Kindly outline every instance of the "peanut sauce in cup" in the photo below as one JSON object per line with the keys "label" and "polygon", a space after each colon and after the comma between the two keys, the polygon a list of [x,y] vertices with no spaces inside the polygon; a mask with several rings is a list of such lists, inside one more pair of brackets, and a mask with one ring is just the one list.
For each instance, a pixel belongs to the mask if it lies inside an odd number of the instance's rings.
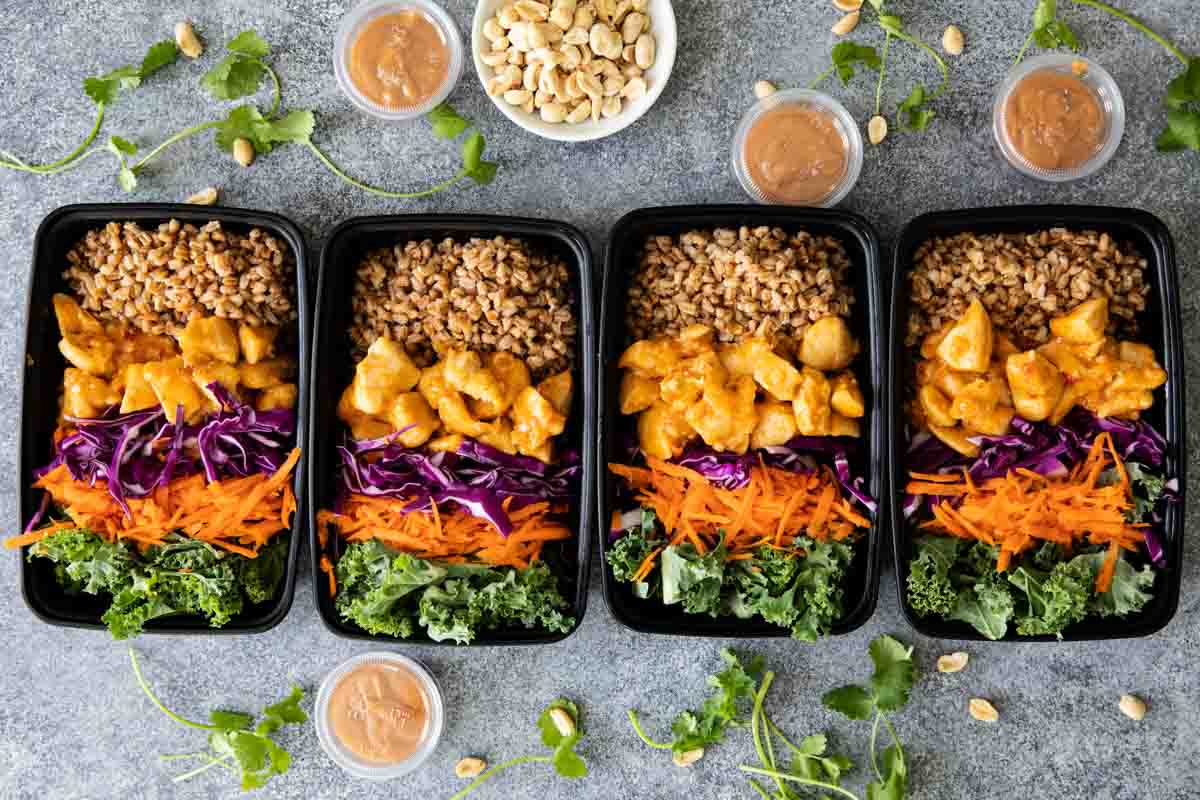
{"label": "peanut sauce in cup", "polygon": [[1109,74],[1093,62],[1076,56],[1052,54],[1028,60],[1011,71],[998,92],[994,106],[993,132],[1003,154],[1014,167],[1028,175],[1049,181],[1067,181],[1093,174],[1112,157],[1120,143],[1124,128],[1124,106],[1119,89]]}
{"label": "peanut sauce in cup", "polygon": [[445,11],[429,0],[368,0],[354,8],[343,18],[337,34],[334,56],[335,72],[340,86],[349,99],[362,110],[385,119],[408,119],[424,114],[445,99],[461,75],[464,58],[462,41],[456,27]]}
{"label": "peanut sauce in cup", "polygon": [[340,766],[354,776],[381,780],[400,776],[414,769],[433,752],[441,733],[444,716],[440,691],[432,677],[419,663],[395,653],[373,653],[352,658],[331,672],[322,683],[316,701],[315,725],[322,748]]}
{"label": "peanut sauce in cup", "polygon": [[856,182],[862,163],[862,140],[857,125],[841,105],[827,95],[809,90],[790,90],[776,93],[760,101],[744,117],[735,136],[733,158],[735,174],[749,195],[760,202],[799,206],[831,206],[840,201]]}

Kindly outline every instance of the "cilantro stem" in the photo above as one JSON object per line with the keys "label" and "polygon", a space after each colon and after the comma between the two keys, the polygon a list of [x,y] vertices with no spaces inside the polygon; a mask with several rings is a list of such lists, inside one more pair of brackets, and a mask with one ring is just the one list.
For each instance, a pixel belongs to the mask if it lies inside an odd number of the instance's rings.
{"label": "cilantro stem", "polygon": [[847,790],[832,784],[800,777],[793,774],[741,765],[740,769],[745,772],[773,778],[777,780],[785,780],[819,788],[836,793],[851,800],[861,800],[858,796]]}
{"label": "cilantro stem", "polygon": [[1030,45],[1033,43],[1035,36],[1035,32],[1031,32],[1026,38],[1013,64],[1013,67],[1019,65],[1023,59]]}
{"label": "cilantro stem", "polygon": [[325,167],[346,182],[360,189],[382,197],[401,199],[411,199],[429,196],[448,188],[468,175],[467,170],[461,170],[449,179],[424,190],[406,193],[390,191],[373,186],[351,177],[326,156],[317,146],[310,141],[305,141],[310,150],[315,154]]}
{"label": "cilantro stem", "polygon": [[829,77],[832,75],[836,68],[836,65],[829,68],[818,76],[815,80],[811,82],[808,88],[811,89],[815,89]]}
{"label": "cilantro stem", "polygon": [[182,717],[169,710],[153,693],[142,674],[134,649],[129,647],[129,653],[134,673],[141,689],[160,711],[176,722],[185,726],[203,730],[219,730],[215,726],[199,723]]}
{"label": "cilantro stem", "polygon": [[1075,4],[1089,6],[1109,14],[1125,22],[1154,40],[1186,66],[1188,63],[1188,59],[1181,49],[1134,16],[1118,9],[1101,0],[1072,0]]}
{"label": "cilantro stem", "polygon": [[901,742],[894,728],[886,716],[881,715],[884,725],[891,736],[897,752],[897,758],[900,763],[905,763],[905,758]]}
{"label": "cilantro stem", "polygon": [[758,782],[750,778],[748,781],[751,787],[765,800],[772,800],[771,796],[768,793]]}
{"label": "cilantro stem", "polygon": [[172,781],[176,783],[181,783],[203,773],[216,766],[220,766],[232,770],[231,766],[225,762],[231,757],[231,753],[218,758],[205,754],[201,754],[207,756],[209,762],[188,772],[173,777]]}
{"label": "cilantro stem", "polygon": [[655,749],[671,749],[673,744],[660,742],[653,740],[645,733],[641,727],[636,711],[631,709],[627,713],[633,728],[638,737],[648,746]]}
{"label": "cilantro stem", "polygon": [[85,151],[95,139],[99,132],[105,116],[105,107],[104,103],[97,103],[97,114],[92,129],[85,138],[72,152],[56,161],[45,164],[27,164],[11,154],[5,153],[12,161],[0,160],[0,168],[4,168],[44,175],[57,173],[83,155]]}
{"label": "cilantro stem", "polygon": [[885,42],[883,47],[875,99],[875,116],[879,116],[881,112],[882,90],[890,42],[893,34],[889,31],[885,31]]}
{"label": "cilantro stem", "polygon": [[869,744],[870,762],[873,770],[881,783],[886,783],[885,779],[879,767],[877,759],[877,736],[882,716],[881,712],[877,711],[873,725]]}
{"label": "cilantro stem", "polygon": [[898,31],[894,34],[899,38],[926,51],[936,62],[942,74],[942,82],[938,89],[929,98],[930,102],[944,93],[949,84],[949,71],[946,63],[933,47],[920,39],[906,32]]}
{"label": "cilantro stem", "polygon": [[222,123],[218,121],[209,121],[189,127],[169,137],[136,162],[129,168],[135,173],[156,157],[169,146],[188,137],[212,128],[219,127]]}
{"label": "cilantro stem", "polygon": [[471,792],[497,773],[511,767],[527,763],[553,763],[550,756],[524,756],[509,760],[493,767],[484,772],[470,784],[450,798],[450,800],[461,800]]}
{"label": "cilantro stem", "polygon": [[[757,754],[763,766],[772,770],[777,770],[770,730],[766,730],[765,744],[762,737],[763,729],[767,727],[762,721],[765,717],[764,705],[766,695],[775,676],[773,672],[767,671],[763,676],[760,686],[755,695],[751,718],[751,727],[753,740]],[[776,783],[782,792],[784,788],[783,784],[779,778],[774,778]]]}

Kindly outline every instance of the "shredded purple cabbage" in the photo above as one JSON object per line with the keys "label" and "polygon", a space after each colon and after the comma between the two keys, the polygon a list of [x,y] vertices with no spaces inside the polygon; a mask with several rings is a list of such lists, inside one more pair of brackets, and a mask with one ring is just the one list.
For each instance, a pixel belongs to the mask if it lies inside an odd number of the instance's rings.
{"label": "shredded purple cabbage", "polygon": [[37,479],[65,464],[73,479],[94,486],[98,480],[106,481],[110,494],[128,515],[127,499],[144,497],[171,481],[203,470],[208,481],[277,471],[287,458],[289,441],[295,432],[296,416],[292,409],[260,411],[242,402],[217,382],[208,386],[222,404],[221,410],[195,425],[184,424],[181,406],[173,423],[160,408],[120,414],[114,406],[98,419],[66,418],[77,429],[57,443],[53,460],[33,474]]}
{"label": "shredded purple cabbage", "polygon": [[512,524],[503,506],[505,500],[512,498],[509,508],[513,511],[536,501],[567,502],[578,494],[581,466],[579,453],[573,450],[565,451],[556,464],[548,465],[534,458],[508,454],[480,442],[465,438],[456,452],[433,452],[420,448],[407,448],[396,442],[394,434],[383,438],[356,441],[348,437],[339,448],[341,481],[338,507],[350,493],[412,500],[404,509],[405,513],[428,510],[432,503],[453,502],[472,515],[490,520],[505,537],[512,531]]}

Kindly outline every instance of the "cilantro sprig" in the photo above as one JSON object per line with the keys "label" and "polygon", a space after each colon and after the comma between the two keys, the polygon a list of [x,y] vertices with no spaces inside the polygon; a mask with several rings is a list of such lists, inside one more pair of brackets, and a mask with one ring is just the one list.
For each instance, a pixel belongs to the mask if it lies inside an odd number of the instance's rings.
{"label": "cilantro sprig", "polygon": [[129,652],[134,674],[141,689],[160,711],[174,721],[186,727],[208,731],[208,749],[196,752],[161,756],[164,761],[201,759],[200,766],[174,777],[173,782],[183,782],[218,767],[236,774],[240,769],[242,790],[261,788],[273,777],[287,772],[291,762],[290,754],[272,739],[272,735],[287,725],[303,723],[309,718],[300,707],[305,692],[297,686],[282,700],[263,709],[257,722],[253,715],[227,710],[211,711],[209,723],[198,722],[179,715],[167,708],[151,690],[141,671],[135,652],[131,647]]}
{"label": "cilantro sprig", "polygon": [[[490,768],[479,775],[475,780],[453,796],[450,800],[461,800],[498,773],[518,765],[530,763],[546,763],[552,765],[556,773],[569,779],[579,779],[587,776],[588,770],[586,763],[574,750],[584,733],[577,704],[561,698],[554,701],[542,711],[537,723],[540,730],[542,743],[551,751],[549,755],[529,755],[514,758]],[[568,719],[570,723],[564,730],[556,720],[556,715],[560,719]]]}
{"label": "cilantro sprig", "polygon": [[[239,139],[248,140],[257,155],[269,154],[276,146],[291,143],[303,145],[311,151],[325,168],[350,185],[379,196],[398,199],[411,199],[432,195],[468,178],[478,184],[491,183],[499,166],[482,158],[486,141],[479,131],[471,131],[461,144],[462,166],[454,176],[425,189],[406,192],[394,191],[375,186],[353,177],[335,163],[312,139],[316,126],[316,115],[310,110],[293,110],[281,114],[282,88],[279,76],[267,60],[271,53],[270,45],[253,30],[245,30],[226,43],[228,54],[201,79],[201,87],[216,100],[238,100],[261,91],[265,77],[270,78],[273,88],[271,106],[265,115],[254,104],[244,104],[233,109],[222,119],[203,122],[174,134],[128,168],[135,175],[167,148],[179,141],[208,130],[216,130],[214,141],[224,151],[231,152]],[[445,102],[427,114],[435,136],[453,140],[472,127],[472,123],[459,115]]]}
{"label": "cilantro sprig", "polygon": [[[1168,83],[1165,99],[1167,110],[1167,126],[1156,140],[1156,148],[1161,152],[1175,152],[1183,150],[1200,151],[1200,57],[1190,57],[1172,41],[1135,16],[1101,0],[1071,0],[1072,4],[1090,7],[1109,15],[1150,38],[1181,63],[1183,70]],[[1027,37],[1016,59],[1017,63],[1021,62],[1031,42],[1048,49],[1067,48],[1077,52],[1080,48],[1079,39],[1067,24],[1058,18],[1058,6],[1056,0],[1038,0],[1033,17],[1033,30]]]}
{"label": "cilantro sprig", "polygon": [[178,49],[174,40],[164,40],[151,45],[140,63],[126,65],[102,75],[85,78],[83,84],[84,92],[96,107],[96,116],[92,128],[81,143],[68,154],[54,161],[43,164],[32,164],[6,150],[0,149],[0,168],[45,175],[56,174],[72,168],[97,152],[114,151],[114,141],[120,137],[113,137],[105,147],[89,149],[97,137],[103,124],[107,107],[115,103],[121,92],[135,89],[153,74],[176,61],[178,56]]}
{"label": "cilantro sprig", "polygon": [[868,0],[868,5],[874,10],[876,24],[885,34],[881,54],[876,48],[851,41],[840,42],[831,50],[831,67],[816,78],[810,85],[813,89],[835,73],[845,85],[856,75],[855,65],[860,65],[877,73],[874,116],[882,116],[883,90],[889,54],[894,39],[907,43],[926,53],[933,59],[941,74],[941,82],[935,90],[927,91],[923,83],[917,83],[896,109],[904,130],[915,132],[924,131],[936,117],[936,112],[928,106],[948,90],[950,80],[949,67],[936,49],[909,31],[899,15],[885,12],[886,0]]}

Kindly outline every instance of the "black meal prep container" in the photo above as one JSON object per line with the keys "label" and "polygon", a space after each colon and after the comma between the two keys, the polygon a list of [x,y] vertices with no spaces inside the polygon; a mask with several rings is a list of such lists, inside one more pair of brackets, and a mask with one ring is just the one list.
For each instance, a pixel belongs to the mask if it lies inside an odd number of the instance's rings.
{"label": "black meal prep container", "polygon": [[[1142,417],[1163,434],[1167,442],[1164,467],[1168,478],[1178,478],[1180,502],[1166,507],[1162,530],[1167,566],[1158,572],[1152,601],[1141,612],[1123,619],[1090,617],[1064,631],[1062,640],[1083,641],[1146,637],[1164,628],[1177,611],[1182,577],[1184,498],[1186,489],[1185,428],[1185,367],[1183,353],[1176,258],[1172,237],[1165,224],[1151,213],[1135,209],[1063,205],[997,207],[929,213],[914,220],[904,229],[895,252],[891,305],[892,352],[888,364],[889,406],[893,421],[889,458],[893,490],[887,506],[891,514],[898,595],[905,618],[918,632],[929,637],[989,642],[968,624],[917,615],[908,604],[906,586],[912,549],[911,527],[903,518],[902,507],[907,443],[904,404],[911,395],[907,384],[910,356],[903,345],[909,302],[907,277],[915,250],[929,238],[963,233],[1031,233],[1056,227],[1106,232],[1119,244],[1132,242],[1148,262],[1146,278],[1151,290],[1146,309],[1139,319],[1140,339],[1153,347],[1169,377],[1166,386],[1156,392],[1155,406]],[[1018,636],[1011,627],[1003,642],[1058,641],[1055,636]]]}
{"label": "black meal prep container", "polygon": [[[338,399],[355,374],[348,332],[351,319],[351,303],[357,265],[367,251],[409,241],[505,237],[520,238],[539,250],[559,256],[568,265],[577,323],[573,406],[564,435],[569,446],[578,449],[582,457],[581,496],[570,506],[568,525],[577,533],[575,541],[547,544],[542,555],[558,577],[560,589],[571,605],[566,611],[580,623],[586,610],[591,538],[595,524],[593,486],[596,467],[595,438],[595,333],[591,252],[584,234],[573,226],[556,221],[503,216],[466,214],[416,214],[352,218],[336,227],[322,250],[319,269],[314,337],[313,371],[322,377],[312,386],[310,413],[315,421],[308,440],[310,505],[308,510],[315,598],[321,618],[333,633],[349,638],[429,645],[437,644],[419,630],[409,639],[373,635],[341,619],[329,594],[328,577],[318,566],[322,555],[316,513],[333,506],[339,481],[337,445],[346,428],[336,415]],[[552,633],[520,627],[479,633],[472,645],[533,645],[557,642],[572,634]],[[331,532],[328,544],[340,555],[341,540]]]}
{"label": "black meal prep container", "polygon": [[616,361],[627,346],[625,316],[626,300],[631,274],[639,267],[639,253],[648,235],[678,235],[691,230],[767,226],[837,237],[844,245],[852,265],[851,279],[856,298],[850,325],[863,350],[853,367],[868,404],[864,432],[853,468],[868,479],[868,492],[880,502],[870,530],[855,546],[855,553],[844,580],[845,615],[833,626],[832,634],[844,634],[859,628],[873,615],[876,606],[886,513],[883,501],[886,490],[885,453],[888,419],[884,389],[884,333],[878,235],[864,218],[848,212],[809,208],[732,204],[649,208],[632,211],[617,223],[608,239],[602,288],[598,449],[603,458],[597,488],[601,529],[598,536],[604,596],[609,609],[620,623],[636,631],[656,634],[729,638],[788,637],[789,631],[756,618],[742,619],[685,613],[679,605],[666,606],[658,599],[638,599],[628,585],[614,580],[604,558],[611,539],[610,530],[619,481],[603,465],[621,461],[622,430],[626,424],[617,406],[620,376]]}
{"label": "black meal prep container", "polygon": [[[62,275],[66,265],[66,253],[91,229],[105,226],[108,222],[136,222],[148,229],[173,219],[201,226],[212,220],[220,221],[224,229],[244,233],[257,226],[286,243],[295,258],[298,361],[297,447],[306,440],[310,329],[305,242],[299,227],[281,215],[253,210],[166,203],[114,203],[67,205],[50,213],[37,229],[27,300],[27,320],[23,376],[20,457],[17,475],[22,526],[36,512],[42,492],[32,489],[32,471],[50,461],[65,362],[58,349],[59,331],[51,300],[55,292],[71,293]],[[246,608],[223,627],[214,629],[200,616],[184,615],[153,619],[144,626],[147,633],[196,634],[240,634],[265,632],[283,620],[292,605],[300,545],[307,525],[305,466],[306,456],[303,452],[295,471],[293,488],[297,502],[284,577],[277,595],[271,601]],[[46,559],[27,560],[24,548],[21,554],[22,594],[28,606],[42,620],[55,625],[84,628],[105,628],[100,619],[110,603],[107,595],[68,595],[56,581],[52,563]]]}

